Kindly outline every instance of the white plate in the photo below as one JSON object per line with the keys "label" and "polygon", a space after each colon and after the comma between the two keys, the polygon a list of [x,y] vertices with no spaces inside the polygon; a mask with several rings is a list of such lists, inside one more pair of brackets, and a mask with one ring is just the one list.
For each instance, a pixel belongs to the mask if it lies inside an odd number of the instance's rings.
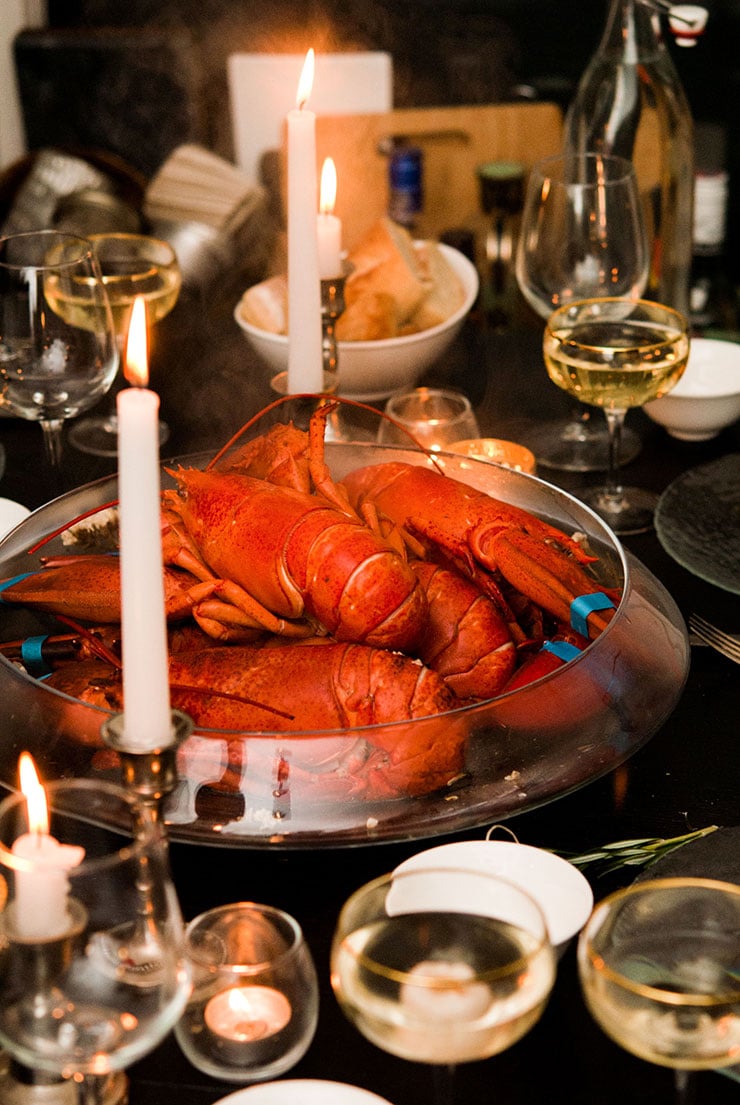
{"label": "white plate", "polygon": [[21,504],[6,498],[0,498],[0,540],[30,514],[30,510]]}
{"label": "white plate", "polygon": [[390,1105],[389,1101],[373,1093],[348,1084],[319,1080],[282,1080],[253,1086],[239,1090],[218,1101],[214,1105]]}
{"label": "white plate", "polygon": [[560,948],[577,933],[589,917],[593,904],[593,894],[587,879],[577,868],[561,857],[541,849],[508,841],[484,841],[451,842],[418,853],[402,863],[396,870],[400,872],[414,869],[455,867],[463,871],[481,871],[498,875],[524,890],[539,904],[547,924],[551,942],[555,948]]}

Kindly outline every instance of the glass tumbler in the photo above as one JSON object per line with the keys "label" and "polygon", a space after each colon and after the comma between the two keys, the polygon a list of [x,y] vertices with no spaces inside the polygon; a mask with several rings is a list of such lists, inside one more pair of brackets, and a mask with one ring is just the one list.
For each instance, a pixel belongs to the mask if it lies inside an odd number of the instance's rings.
{"label": "glass tumbler", "polygon": [[415,446],[434,451],[441,451],[453,442],[479,437],[480,433],[470,402],[464,394],[450,390],[420,387],[415,389],[392,396],[388,401],[378,430],[377,439],[380,444],[390,444],[411,447]]}
{"label": "glass tumbler", "polygon": [[297,921],[275,907],[251,902],[242,902],[218,907],[195,918],[186,929],[186,950],[193,971],[193,990],[184,1014],[174,1031],[183,1053],[196,1068],[217,1079],[245,1084],[276,1078],[293,1067],[304,1055],[313,1039],[318,1019],[318,986],[314,963]]}

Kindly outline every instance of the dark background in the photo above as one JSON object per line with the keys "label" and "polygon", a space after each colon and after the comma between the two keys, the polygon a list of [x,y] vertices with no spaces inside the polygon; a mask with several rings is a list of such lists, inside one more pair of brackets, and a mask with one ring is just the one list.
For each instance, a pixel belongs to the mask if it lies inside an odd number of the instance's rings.
{"label": "dark background", "polygon": [[[406,0],[236,0],[48,0],[49,29],[22,32],[15,46],[28,146],[32,150],[51,144],[113,150],[146,176],[152,175],[173,148],[185,141],[197,141],[228,159],[233,158],[225,60],[233,51],[303,53],[311,45],[319,52],[377,49],[392,53],[394,68],[394,105],[399,108],[497,102],[525,98],[552,100],[566,107],[604,26],[608,0]],[[694,49],[677,48],[668,32],[669,46],[697,121],[719,123],[725,132],[731,193],[727,252],[734,275],[740,279],[740,248],[740,58],[740,0],[704,0],[710,14],[706,32]]]}

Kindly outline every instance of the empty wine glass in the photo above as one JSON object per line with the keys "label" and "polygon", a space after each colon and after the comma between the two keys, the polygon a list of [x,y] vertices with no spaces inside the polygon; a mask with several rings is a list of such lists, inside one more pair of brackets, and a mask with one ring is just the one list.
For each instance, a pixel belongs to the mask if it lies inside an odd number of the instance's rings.
{"label": "empty wine glass", "polygon": [[119,825],[121,833],[131,833],[137,820],[135,802],[124,790],[99,781],[69,780],[37,788],[48,793],[49,824],[34,819],[32,799],[16,793],[0,805],[0,872],[3,892],[0,913],[0,1044],[11,1057],[28,1069],[75,1083],[79,1105],[103,1105],[113,1072],[120,1072],[154,1048],[173,1026],[183,1011],[190,987],[190,973],[184,949],[180,911],[168,867],[166,843],[160,825],[141,826],[133,841],[100,827],[104,823]]}
{"label": "empty wine glass", "polygon": [[[55,231],[38,231],[4,237],[0,242],[0,403],[12,415],[41,422],[47,458],[57,485],[61,488],[62,431],[64,421],[93,406],[111,387],[119,362],[109,302],[89,240]],[[78,292],[81,285],[86,289],[82,303]]]}
{"label": "empty wine glass", "polygon": [[[166,316],[175,305],[181,289],[181,273],[175,252],[168,242],[146,235],[130,233],[91,234],[90,239],[98,262],[111,307],[119,350],[122,356],[134,299],[140,296],[145,302],[148,325],[153,325]],[[100,456],[115,456],[117,452],[117,419],[114,401],[105,415],[81,419],[71,430],[69,440],[73,446],[83,452]],[[165,423],[160,422],[160,445],[167,440],[169,430]]]}
{"label": "empty wine glass", "polygon": [[686,318],[673,309],[653,302],[614,298],[603,298],[571,303],[555,311],[546,325],[543,346],[546,369],[552,381],[573,396],[604,409],[609,437],[609,466],[606,484],[580,492],[580,497],[598,513],[617,534],[636,534],[651,528],[658,495],[641,488],[622,486],[619,476],[619,456],[621,436],[626,411],[669,392],[681,377],[688,359],[689,345]]}
{"label": "empty wine glass", "polygon": [[439,1104],[453,1101],[453,1074],[456,1063],[482,1059],[499,1053],[524,1035],[539,1020],[554,982],[555,960],[541,908],[522,890],[491,872],[427,867],[393,872],[361,887],[345,903],[337,923],[331,953],[331,984],[344,1013],[373,1044],[401,1058],[432,1064],[438,1073],[436,1085]]}
{"label": "empty wine glass", "polygon": [[[648,281],[649,255],[636,176],[630,162],[617,156],[572,153],[546,159],[533,167],[528,182],[516,258],[516,278],[526,302],[545,320],[556,308],[575,300],[605,296],[639,299]],[[574,471],[598,471],[608,468],[608,440],[603,424],[594,427],[588,407],[576,406],[568,419],[540,427],[527,442],[540,464],[553,468]],[[641,441],[630,430],[623,435],[621,464],[638,454]]]}
{"label": "empty wine glass", "polygon": [[580,978],[586,1004],[599,1025],[615,1042],[639,1058],[676,1070],[677,1101],[684,1100],[689,1071],[717,1069],[735,1064],[740,1056],[740,980],[737,972],[740,928],[740,886],[702,878],[665,878],[636,883],[605,898],[596,907],[579,940],[578,957]]}

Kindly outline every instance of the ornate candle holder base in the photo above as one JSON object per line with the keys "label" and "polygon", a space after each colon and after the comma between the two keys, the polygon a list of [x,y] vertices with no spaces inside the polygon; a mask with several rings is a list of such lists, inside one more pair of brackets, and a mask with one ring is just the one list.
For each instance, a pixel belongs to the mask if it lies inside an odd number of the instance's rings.
{"label": "ornate candle holder base", "polygon": [[177,752],[180,745],[193,731],[193,722],[186,714],[172,710],[172,742],[163,747],[142,751],[127,743],[124,733],[124,714],[120,713],[113,716],[101,726],[101,734],[108,747],[118,753],[121,763],[123,786],[139,800],[142,821],[150,823],[161,822],[164,799],[175,789],[177,781]]}
{"label": "ornate candle holder base", "polygon": [[[12,1061],[5,1054],[0,1054],[0,1101],[5,1105],[76,1105],[78,1098],[76,1084],[70,1080],[57,1079],[30,1070]],[[115,1072],[108,1076],[102,1089],[101,1105],[128,1105],[128,1080],[124,1072]]]}

